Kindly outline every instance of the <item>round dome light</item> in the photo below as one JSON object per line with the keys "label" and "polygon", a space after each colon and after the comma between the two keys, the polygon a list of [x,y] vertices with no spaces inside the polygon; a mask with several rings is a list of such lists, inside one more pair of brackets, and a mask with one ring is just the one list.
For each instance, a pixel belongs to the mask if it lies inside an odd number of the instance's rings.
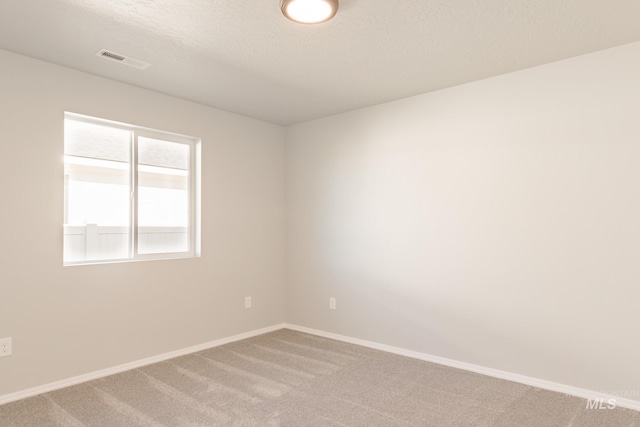
{"label": "round dome light", "polygon": [[315,24],[325,22],[334,17],[338,9],[338,0],[282,0],[281,7],[282,13],[289,19],[295,22],[305,24]]}

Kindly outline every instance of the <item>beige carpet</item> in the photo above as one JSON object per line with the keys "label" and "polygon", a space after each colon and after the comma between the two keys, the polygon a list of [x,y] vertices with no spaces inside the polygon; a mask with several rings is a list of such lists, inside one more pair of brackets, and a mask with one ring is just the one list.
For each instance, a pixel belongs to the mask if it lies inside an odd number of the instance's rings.
{"label": "beige carpet", "polygon": [[581,427],[640,426],[640,412],[623,409],[607,410],[587,409],[586,400],[510,382],[288,330],[271,333],[16,402],[0,406],[0,426],[350,426],[577,426]]}

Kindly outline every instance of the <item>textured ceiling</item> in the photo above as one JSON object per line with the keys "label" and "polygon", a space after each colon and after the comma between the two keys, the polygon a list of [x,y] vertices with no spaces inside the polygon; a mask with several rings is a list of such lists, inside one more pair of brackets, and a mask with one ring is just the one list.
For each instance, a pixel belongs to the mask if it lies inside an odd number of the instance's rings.
{"label": "textured ceiling", "polygon": [[[288,21],[280,13],[278,0],[0,0],[0,48],[282,125],[286,125],[451,86],[640,40],[640,0],[340,0],[340,12],[331,22],[314,26],[302,26]],[[94,53],[104,48],[153,64],[146,70],[139,70],[96,57]]]}

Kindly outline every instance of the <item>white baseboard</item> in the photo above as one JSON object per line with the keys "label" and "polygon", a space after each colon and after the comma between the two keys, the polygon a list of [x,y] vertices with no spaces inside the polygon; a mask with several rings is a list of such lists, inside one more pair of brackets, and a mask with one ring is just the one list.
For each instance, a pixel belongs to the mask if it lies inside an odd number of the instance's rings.
{"label": "white baseboard", "polygon": [[113,367],[77,376],[13,393],[0,396],[0,405],[33,396],[108,376],[155,363],[181,356],[216,347],[278,330],[283,329],[286,324],[278,324],[272,326],[244,333],[198,345],[154,356]]}
{"label": "white baseboard", "polygon": [[586,399],[602,401],[606,403],[614,401],[616,406],[640,411],[640,401],[618,397],[612,395],[584,389],[557,383],[481,366],[432,355],[368,341],[291,324],[286,323],[285,328],[293,330],[336,340],[395,354],[464,370],[519,383],[539,388],[562,393]]}

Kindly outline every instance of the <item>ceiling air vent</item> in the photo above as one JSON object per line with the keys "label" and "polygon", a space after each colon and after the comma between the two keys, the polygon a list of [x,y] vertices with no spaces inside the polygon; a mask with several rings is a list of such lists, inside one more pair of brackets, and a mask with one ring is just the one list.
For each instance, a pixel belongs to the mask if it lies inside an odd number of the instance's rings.
{"label": "ceiling air vent", "polygon": [[144,69],[148,68],[151,64],[120,54],[105,49],[101,49],[96,55],[102,58],[117,62],[139,69]]}

